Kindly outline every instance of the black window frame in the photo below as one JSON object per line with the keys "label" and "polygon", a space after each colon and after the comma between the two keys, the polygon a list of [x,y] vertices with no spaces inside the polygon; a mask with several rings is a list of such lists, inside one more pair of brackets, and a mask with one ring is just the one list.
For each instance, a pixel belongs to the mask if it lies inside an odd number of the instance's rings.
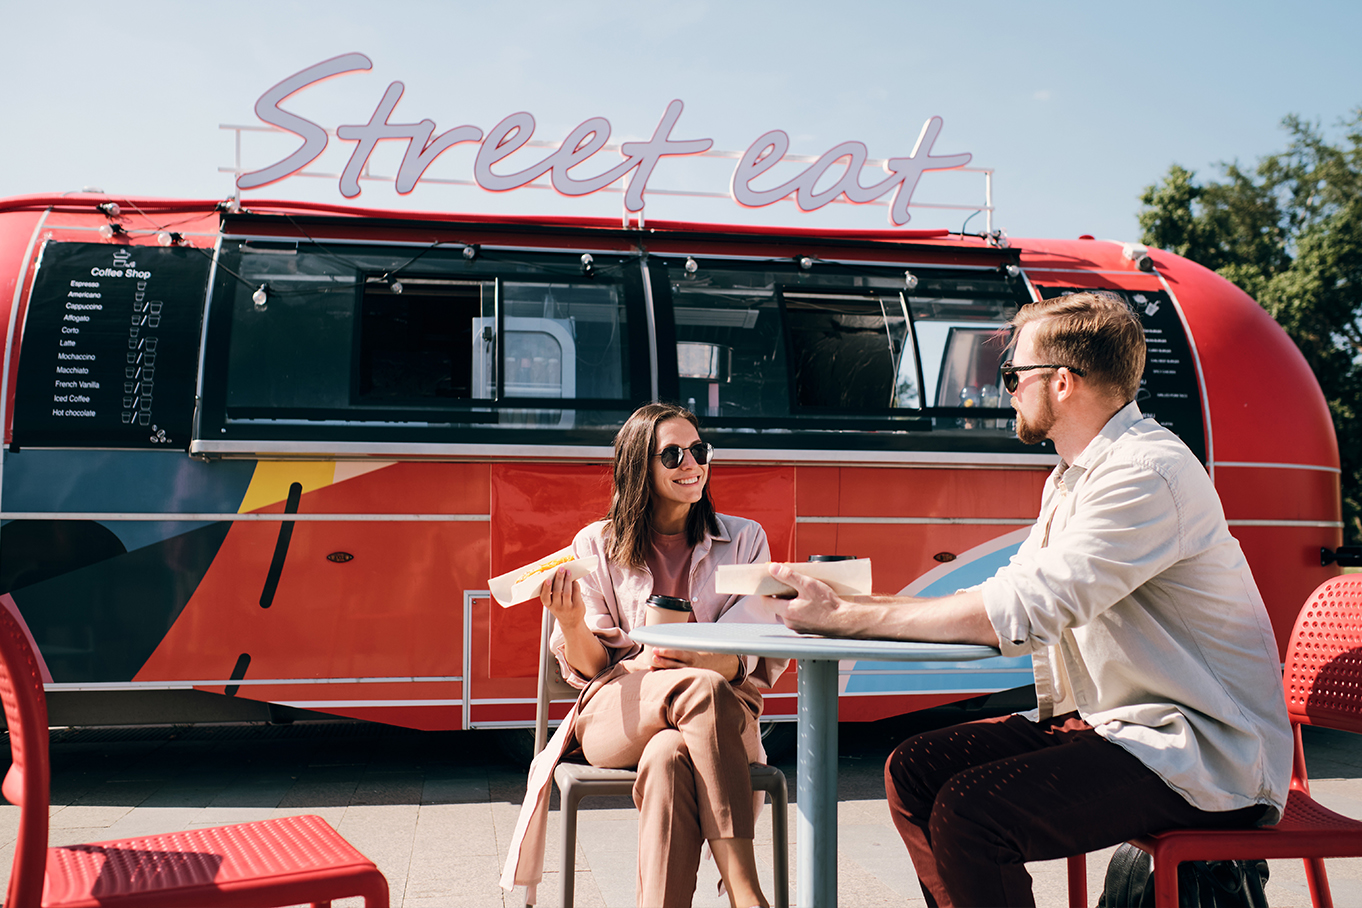
{"label": "black window frame", "polygon": [[[918,333],[919,314],[913,300],[933,292],[964,301],[985,298],[1000,299],[1019,308],[1033,300],[1020,273],[1010,274],[1005,264],[990,268],[968,267],[871,264],[818,260],[806,271],[795,258],[765,260],[655,253],[649,257],[649,271],[658,323],[659,396],[665,400],[681,400],[676,348],[678,341],[672,283],[686,280],[686,259],[694,260],[696,275],[711,270],[774,272],[782,276],[772,283],[772,293],[780,312],[782,342],[786,345],[786,369],[789,415],[727,417],[698,414],[707,425],[719,431],[781,430],[785,431],[934,432],[944,437],[949,428],[935,424],[964,418],[1006,420],[1014,415],[1010,407],[939,407],[928,403]],[[833,286],[818,280],[832,274],[902,282],[922,408],[889,407],[849,411],[800,406],[795,392],[790,333],[781,292],[784,287],[800,293],[885,293],[877,287]],[[957,445],[962,450],[993,448],[992,441]],[[908,290],[904,271],[910,271],[917,280],[914,290]]]}
{"label": "black window frame", "polygon": [[[574,437],[597,444],[651,395],[651,373],[643,281],[638,254],[593,252],[593,267],[588,274],[581,266],[581,250],[505,249],[481,250],[475,258],[464,258],[461,243],[434,250],[430,246],[261,238],[232,235],[221,242],[215,278],[210,285],[199,382],[202,390],[193,436],[196,440],[241,442],[318,441],[425,443],[513,441],[508,435]],[[502,283],[617,283],[620,303],[624,308],[621,377],[627,385],[621,398],[548,397],[450,398],[428,403],[363,406],[355,398],[364,289],[369,279],[457,279],[497,285],[496,385],[501,393],[505,308]],[[228,404],[233,317],[240,293],[249,296],[255,286],[236,271],[244,251],[315,252],[334,258],[388,256],[398,263],[421,257],[395,275],[357,264],[352,301],[354,324],[348,352],[349,407],[246,407]],[[578,428],[533,427],[517,421],[511,415],[533,411],[574,412]]]}

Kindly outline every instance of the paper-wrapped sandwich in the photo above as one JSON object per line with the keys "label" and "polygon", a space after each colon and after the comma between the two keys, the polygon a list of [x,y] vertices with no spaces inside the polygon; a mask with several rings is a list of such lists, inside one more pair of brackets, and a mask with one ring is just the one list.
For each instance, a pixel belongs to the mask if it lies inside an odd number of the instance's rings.
{"label": "paper-wrapped sandwich", "polygon": [[[784,564],[799,574],[824,582],[840,595],[869,595],[872,587],[871,566],[870,558],[820,562],[793,562]],[[716,572],[716,592],[723,594],[763,595],[785,597],[793,595],[795,590],[771,576],[768,568],[770,563],[720,565]]]}
{"label": "paper-wrapped sandwich", "polygon": [[556,569],[566,566],[571,580],[576,580],[595,569],[599,559],[595,556],[575,558],[570,549],[563,549],[543,559],[520,567],[488,580],[488,589],[500,605],[507,607],[539,597],[544,582],[552,577]]}

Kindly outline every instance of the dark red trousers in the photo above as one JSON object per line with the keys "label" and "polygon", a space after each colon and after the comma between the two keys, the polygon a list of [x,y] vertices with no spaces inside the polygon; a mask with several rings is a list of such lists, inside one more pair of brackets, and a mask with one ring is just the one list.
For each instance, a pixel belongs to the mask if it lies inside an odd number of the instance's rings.
{"label": "dark red trousers", "polygon": [[1091,852],[1143,834],[1178,827],[1241,827],[1254,825],[1266,811],[1262,804],[1227,812],[1206,812],[1192,806],[1121,746],[1105,741],[1074,713],[1035,723],[1016,716],[988,719],[920,734],[899,745],[886,762],[886,790],[893,820],[909,851],[927,901],[938,908],[993,908],[1034,905],[1031,882],[1024,863]]}

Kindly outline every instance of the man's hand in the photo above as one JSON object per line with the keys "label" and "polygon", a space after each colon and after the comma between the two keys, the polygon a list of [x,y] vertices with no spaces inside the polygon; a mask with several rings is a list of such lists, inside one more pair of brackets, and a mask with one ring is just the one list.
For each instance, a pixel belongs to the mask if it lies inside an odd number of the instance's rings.
{"label": "man's hand", "polygon": [[874,627],[872,597],[856,597],[845,599],[839,596],[827,585],[815,579],[807,577],[780,563],[772,563],[768,569],[772,576],[796,590],[796,599],[764,598],[764,604],[773,610],[789,628],[801,632],[850,637],[864,636],[867,629]]}
{"label": "man's hand", "polygon": [[692,668],[701,668],[715,671],[727,680],[731,681],[737,676],[740,666],[740,657],[735,655],[697,652],[687,650],[652,647],[651,651],[653,655],[653,667],[657,669]]}
{"label": "man's hand", "polygon": [[937,599],[875,595],[867,596],[839,597],[824,583],[801,575],[784,565],[775,563],[769,566],[770,575],[798,591],[795,599],[787,600],[765,597],[764,601],[788,627],[796,631],[854,638],[938,642],[976,643],[997,647],[999,642],[985,608],[982,594],[977,590],[968,590]]}

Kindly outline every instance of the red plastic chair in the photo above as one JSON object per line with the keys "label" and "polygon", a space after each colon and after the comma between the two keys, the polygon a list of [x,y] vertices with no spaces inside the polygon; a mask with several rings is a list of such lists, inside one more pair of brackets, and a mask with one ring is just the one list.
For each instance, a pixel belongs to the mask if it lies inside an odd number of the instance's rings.
{"label": "red plastic chair", "polygon": [[[1300,727],[1310,725],[1362,733],[1362,575],[1344,575],[1322,583],[1312,594],[1299,615],[1291,635],[1285,662],[1284,684],[1295,744],[1290,791],[1282,819],[1276,826],[1241,830],[1179,829],[1137,838],[1130,842],[1152,856],[1157,908],[1177,908],[1177,869],[1180,862],[1192,860],[1303,858],[1314,908],[1333,908],[1323,859],[1327,857],[1362,857],[1362,823],[1329,810],[1310,798]],[[1070,908],[1081,908],[1086,902],[1085,857],[1080,855],[1068,859]]]}
{"label": "red plastic chair", "polygon": [[132,839],[54,848],[47,848],[50,774],[46,705],[39,665],[10,595],[0,596],[0,694],[9,728],[12,765],[0,789],[6,799],[21,808],[20,823],[5,905],[14,908],[81,908],[85,906],[246,906],[329,905],[333,899],[362,895],[367,908],[388,908],[388,882],[376,867],[318,816],[300,816]]}

